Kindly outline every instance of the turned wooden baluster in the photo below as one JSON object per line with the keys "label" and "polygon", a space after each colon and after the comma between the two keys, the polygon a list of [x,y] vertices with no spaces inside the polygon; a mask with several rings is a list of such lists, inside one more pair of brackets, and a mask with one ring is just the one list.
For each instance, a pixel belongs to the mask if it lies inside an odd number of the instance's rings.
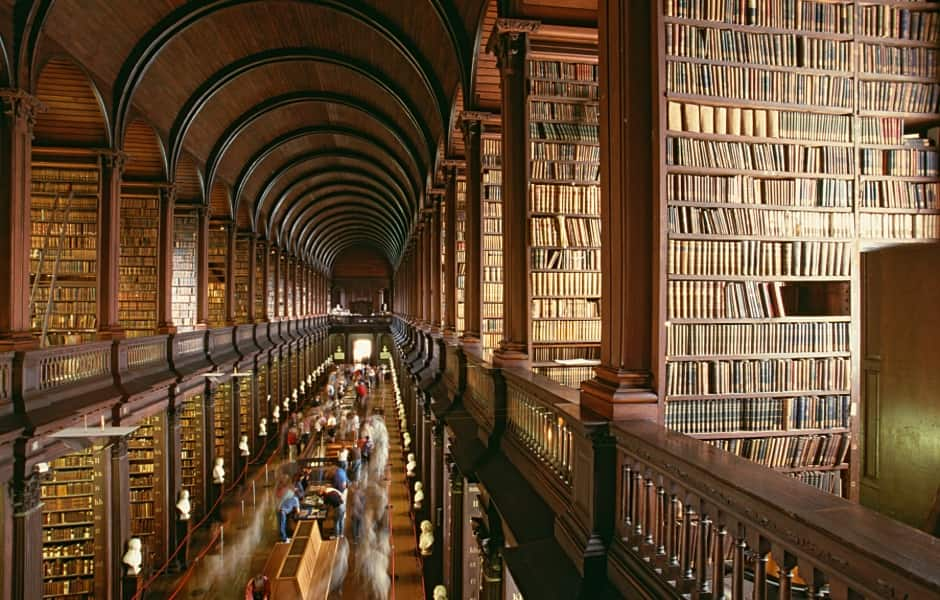
{"label": "turned wooden baluster", "polygon": [[764,539],[759,539],[754,571],[754,591],[753,600],[767,600],[767,566],[770,555],[770,550],[769,545]]}
{"label": "turned wooden baluster", "polygon": [[631,489],[633,472],[631,466],[625,466],[623,469],[621,497],[623,504],[623,513],[625,532],[628,536],[632,526],[632,510],[633,512]]}
{"label": "turned wooden baluster", "polygon": [[666,494],[664,487],[660,486],[657,489],[657,513],[656,517],[657,533],[657,543],[656,554],[661,557],[666,556],[666,542],[668,534],[668,529],[667,525],[668,519],[668,511]]}
{"label": "turned wooden baluster", "polygon": [[684,505],[684,517],[681,525],[682,529],[681,560],[680,568],[684,579],[693,581],[694,575],[692,567],[693,537],[693,530],[692,519],[694,512],[690,503],[686,502]]}
{"label": "turned wooden baluster", "polygon": [[[640,538],[643,532],[644,507],[642,499],[643,493],[643,476],[638,470],[634,474],[634,479],[632,489],[634,500],[634,513],[633,518],[634,528],[633,533],[635,537]],[[639,545],[639,539],[637,539],[637,545]]]}
{"label": "turned wooden baluster", "polygon": [[705,507],[702,507],[699,520],[699,528],[696,547],[695,570],[696,588],[700,594],[709,594],[712,588],[709,576],[708,561],[710,556],[709,547],[711,536],[712,522],[709,515],[705,511]]}
{"label": "turned wooden baluster", "polygon": [[797,564],[797,558],[785,551],[782,551],[783,558],[779,563],[779,600],[789,600],[791,597],[792,587],[793,571]]}
{"label": "turned wooden baluster", "polygon": [[714,529],[714,539],[712,557],[712,589],[713,597],[717,599],[723,599],[725,591],[724,578],[724,574],[725,552],[727,540],[727,530],[724,524],[719,520],[718,526]]}
{"label": "turned wooden baluster", "polygon": [[666,522],[667,533],[666,540],[667,544],[666,551],[668,557],[669,567],[676,568],[680,567],[679,554],[679,537],[680,533],[677,524],[680,508],[679,500],[675,494],[671,494],[669,501],[667,523]]}
{"label": "turned wooden baluster", "polygon": [[733,541],[734,545],[732,577],[732,600],[744,600],[744,582],[745,560],[745,551],[747,547],[744,532],[740,530],[738,534]]}
{"label": "turned wooden baluster", "polygon": [[646,514],[645,526],[645,544],[649,547],[654,546],[654,532],[656,529],[655,522],[657,499],[654,484],[652,478],[646,478],[645,483],[646,488],[644,493],[646,506],[645,510]]}

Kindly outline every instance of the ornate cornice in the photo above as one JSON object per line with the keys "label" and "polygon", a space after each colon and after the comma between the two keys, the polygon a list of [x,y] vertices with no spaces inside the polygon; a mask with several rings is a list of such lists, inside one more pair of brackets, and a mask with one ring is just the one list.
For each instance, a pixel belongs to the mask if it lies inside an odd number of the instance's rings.
{"label": "ornate cornice", "polygon": [[0,105],[4,114],[8,115],[18,120],[21,119],[25,121],[31,130],[35,123],[36,116],[41,112],[46,112],[48,107],[32,95],[23,90],[17,89],[2,89],[0,92]]}

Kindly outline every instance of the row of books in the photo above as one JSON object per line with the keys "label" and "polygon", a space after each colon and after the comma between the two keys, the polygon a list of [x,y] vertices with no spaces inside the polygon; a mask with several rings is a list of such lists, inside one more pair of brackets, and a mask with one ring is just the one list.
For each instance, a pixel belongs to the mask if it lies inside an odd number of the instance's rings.
{"label": "row of books", "polygon": [[816,276],[847,277],[851,275],[853,252],[851,244],[845,242],[736,240],[732,241],[679,240],[670,239],[668,243],[668,273],[676,275],[757,276]]}
{"label": "row of books", "polygon": [[501,306],[503,301],[503,287],[501,284],[492,282],[484,282],[481,287],[482,295],[482,301],[485,303],[493,303]]}
{"label": "row of books", "polygon": [[174,238],[172,288],[172,308],[173,322],[179,327],[191,327],[196,323],[197,301],[196,291],[197,257],[197,232],[198,224],[197,217],[189,214],[177,214],[174,218]]}
{"label": "row of books", "polygon": [[[597,145],[599,138],[599,130],[597,125],[582,123],[569,123],[540,121],[531,121],[529,127],[531,140],[548,140],[578,142]],[[594,160],[599,160],[599,146],[593,150],[597,156]],[[584,151],[590,151],[590,146],[586,145]]]}
{"label": "row of books", "polygon": [[859,34],[866,36],[921,41],[935,41],[940,35],[940,13],[935,12],[937,7],[925,3],[924,8],[930,7],[935,10],[912,10],[907,7],[875,4],[871,5],[866,4],[861,5]]}
{"label": "row of books", "polygon": [[859,62],[859,68],[867,73],[936,79],[940,74],[938,67],[938,52],[936,48],[918,47],[903,47],[865,43],[860,43],[859,48],[860,53]]}
{"label": "row of books", "polygon": [[851,395],[814,395],[783,398],[766,397],[748,398],[724,398],[667,402],[665,410],[665,426],[686,434],[757,431],[789,431],[805,429],[849,428],[851,419]]}
{"label": "row of books", "polygon": [[600,301],[572,298],[560,298],[558,299],[534,299],[531,303],[532,310],[531,315],[533,319],[548,318],[588,318],[592,319],[600,318]]}
{"label": "row of books", "polygon": [[[484,250],[482,253],[482,267],[503,267],[503,255],[501,250]],[[501,274],[499,278],[501,281]]]}
{"label": "row of books", "polygon": [[841,465],[845,462],[850,446],[850,433],[797,436],[738,439],[708,440],[709,443],[721,449],[772,468],[792,468]]}
{"label": "row of books", "polygon": [[69,330],[78,333],[82,330],[87,331],[91,331],[96,328],[97,318],[94,314],[82,313],[84,314],[74,314],[71,306],[62,306],[60,307],[54,307],[53,312],[44,320],[41,315],[35,316],[31,319],[31,327],[35,330],[42,330],[44,321],[47,329],[58,330]]}
{"label": "row of books", "polygon": [[64,527],[48,528],[43,531],[43,541],[45,542],[86,540],[93,537],[94,529],[89,526],[80,526],[76,527]]}
{"label": "row of books", "polygon": [[667,108],[668,119],[667,124],[669,130],[686,132],[724,135],[765,137],[810,142],[824,142],[847,143],[852,141],[852,117],[844,115],[772,109],[750,108],[731,106],[716,106],[687,102],[669,101]]}
{"label": "row of books", "polygon": [[598,69],[596,64],[577,62],[551,61],[544,60],[528,60],[529,77],[556,80],[569,80],[587,82],[597,82],[598,76]]}
{"label": "row of books", "polygon": [[530,144],[530,158],[537,160],[556,160],[586,162],[598,162],[600,159],[599,146],[595,145],[587,145],[575,143],[562,143],[552,142],[532,141]]}
{"label": "row of books", "polygon": [[849,3],[834,3],[823,0],[780,0],[773,2],[762,3],[733,0],[664,0],[664,11],[666,16],[698,20],[706,20],[730,24],[847,34],[853,33],[854,15],[854,6]]}
{"label": "row of books", "polygon": [[44,180],[35,178],[35,169],[33,169],[34,177],[31,183],[31,195],[34,196],[33,201],[34,206],[37,200],[43,205],[47,205],[48,198],[36,198],[39,196],[60,197],[60,206],[64,207],[66,197],[71,193],[73,194],[72,207],[81,201],[76,197],[85,196],[94,196],[98,195],[100,191],[97,181],[88,183],[82,182],[65,182],[57,180]]}
{"label": "row of books", "polygon": [[705,324],[683,323],[670,323],[667,327],[667,357],[694,357],[698,356],[829,353],[847,353],[851,351],[849,322],[845,321],[816,321],[812,322],[764,322]]}
{"label": "row of books", "polygon": [[854,87],[851,77],[776,71],[754,67],[740,67],[711,64],[676,62],[666,62],[666,80],[670,92],[725,98],[732,97],[748,101],[799,106],[814,105],[851,110],[854,100]]}
{"label": "row of books", "polygon": [[42,549],[43,553],[43,559],[65,558],[70,557],[93,555],[95,547],[93,542],[84,541],[74,544],[44,544]]}
{"label": "row of books", "polygon": [[[61,214],[54,217],[50,215],[40,216],[33,210],[31,224],[32,248],[40,248],[47,244],[42,240],[50,238],[57,241],[64,232],[65,237],[61,239],[62,247],[96,247],[97,223],[94,218],[83,222],[74,220],[67,223],[61,223]],[[81,216],[70,214],[70,217]]]}
{"label": "row of books", "polygon": [[863,238],[892,239],[940,239],[940,215],[934,214],[882,214],[862,213],[859,217],[859,236]]}
{"label": "row of books", "polygon": [[812,207],[851,208],[854,198],[854,182],[847,179],[802,178],[769,178],[744,175],[701,175],[668,173],[666,193],[668,202],[764,205],[774,207]]}
{"label": "row of books", "polygon": [[548,362],[566,360],[599,360],[600,356],[600,347],[598,343],[595,345],[563,346],[556,345],[552,346],[534,346],[532,349],[532,356],[534,361],[539,362]]}
{"label": "row of books", "polygon": [[596,84],[586,83],[578,83],[566,81],[559,81],[536,79],[530,79],[529,84],[529,90],[530,96],[545,97],[575,98],[598,101],[599,99],[599,89]]}
{"label": "row of books", "polygon": [[601,270],[601,257],[599,249],[574,249],[540,248],[532,247],[531,251],[530,268],[534,270],[586,270],[590,271]]}
{"label": "row of books", "polygon": [[940,111],[940,84],[905,81],[900,82],[879,80],[873,81],[860,80],[858,84],[859,109],[871,111],[885,111],[907,113],[924,113],[933,114]]}
{"label": "row of books", "polygon": [[550,184],[529,184],[530,210],[534,212],[591,214],[600,215],[600,197],[599,186],[577,186]]}
{"label": "row of books", "polygon": [[668,165],[716,169],[774,171],[790,174],[805,173],[824,173],[828,176],[839,175],[852,175],[855,170],[855,155],[850,147],[810,146],[787,144],[733,142],[670,137],[666,141],[666,159]]}
{"label": "row of books", "polygon": [[532,295],[537,297],[552,296],[586,296],[591,297],[600,296],[601,288],[601,274],[588,272],[578,273],[567,273],[533,272],[531,276],[532,280]]}
{"label": "row of books", "polygon": [[778,237],[819,237],[852,238],[855,232],[855,224],[854,215],[849,212],[811,212],[795,210],[765,210],[749,208],[732,208],[728,207],[704,208],[680,205],[669,207],[667,217],[670,234],[688,234]]}
{"label": "row of books", "polygon": [[843,492],[842,475],[841,471],[801,471],[790,473],[787,475],[820,490],[837,496],[842,496]]}
{"label": "row of books", "polygon": [[600,341],[601,323],[600,319],[568,320],[550,320],[532,319],[532,337],[534,343],[544,342],[586,340],[593,340]]}
{"label": "row of books", "polygon": [[936,148],[924,149],[911,148],[907,149],[879,149],[863,148],[860,152],[861,173],[867,175],[881,175],[919,177],[937,177],[940,173],[940,156]]}
{"label": "row of books", "polygon": [[597,124],[599,120],[599,113],[597,104],[576,102],[572,103],[566,103],[562,100],[549,102],[550,101],[529,100],[529,118],[533,121],[539,121],[543,120],[576,122]]}
{"label": "row of books", "polygon": [[530,175],[533,179],[544,180],[560,180],[590,183],[599,181],[599,163],[577,163],[551,162],[532,160],[530,164]]}
{"label": "row of books", "polygon": [[599,247],[601,243],[601,224],[599,218],[579,217],[567,217],[563,215],[558,215],[554,217],[534,217],[530,218],[531,232],[531,246],[578,247]]}
{"label": "row of books", "polygon": [[669,319],[762,319],[783,317],[787,316],[786,309],[782,296],[780,282],[669,280],[667,292],[667,313]]}
{"label": "row of books", "polygon": [[940,182],[916,182],[893,179],[885,179],[881,180],[871,180],[861,182],[861,194],[859,200],[859,206],[865,208],[935,209],[940,209]]}
{"label": "row of books", "polygon": [[[89,275],[93,277],[96,273],[97,259],[93,257],[81,260],[63,256],[57,260],[53,257],[46,257],[42,265],[42,275],[51,275],[52,271],[56,271],[59,275]],[[34,276],[39,268],[39,260],[31,260],[30,263],[32,272]]]}
{"label": "row of books", "polygon": [[790,33],[773,33],[735,30],[710,27],[700,27],[679,22],[666,23],[665,34],[665,47],[668,55],[689,58],[777,66],[847,71],[852,67],[852,41],[818,38]]}
{"label": "row of books", "polygon": [[31,181],[40,183],[53,182],[59,182],[69,184],[84,184],[97,183],[99,180],[99,172],[97,168],[85,168],[63,167],[62,168],[38,166],[34,164],[31,169]]}
{"label": "row of books", "polygon": [[671,396],[689,396],[723,394],[774,393],[810,390],[849,390],[851,375],[851,360],[839,357],[824,357],[826,358],[741,360],[709,360],[668,362],[666,366],[666,393]]}
{"label": "row of books", "polygon": [[559,384],[570,388],[579,389],[583,381],[594,377],[593,367],[537,367],[532,370],[537,373],[546,377]]}

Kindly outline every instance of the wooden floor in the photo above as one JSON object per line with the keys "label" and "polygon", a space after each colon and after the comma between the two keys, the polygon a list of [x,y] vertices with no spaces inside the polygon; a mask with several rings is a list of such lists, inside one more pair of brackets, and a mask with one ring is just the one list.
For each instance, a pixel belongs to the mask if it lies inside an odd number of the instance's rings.
{"label": "wooden floor", "polygon": [[[227,503],[223,508],[224,526],[223,530],[224,544],[217,542],[193,567],[187,580],[175,577],[165,582],[148,597],[171,598],[242,599],[246,582],[253,574],[261,572],[277,538],[277,526],[273,504],[273,486],[266,486],[263,470],[254,472],[256,505],[252,504],[251,483],[245,486],[245,506],[243,515],[241,501]],[[392,383],[380,383],[370,399],[369,408],[383,407],[389,417],[388,422],[390,445],[388,470],[390,523],[392,528],[390,567],[392,574],[392,585],[386,598],[397,600],[423,600],[424,594],[421,566],[416,550],[415,528],[410,508],[398,422],[392,416],[397,414]],[[354,554],[358,546],[350,544],[349,569],[342,588],[330,597],[351,600],[367,600],[374,597],[367,589],[355,566]],[[275,467],[271,463],[269,481],[273,484]],[[346,525],[347,536],[351,539],[351,526]]]}

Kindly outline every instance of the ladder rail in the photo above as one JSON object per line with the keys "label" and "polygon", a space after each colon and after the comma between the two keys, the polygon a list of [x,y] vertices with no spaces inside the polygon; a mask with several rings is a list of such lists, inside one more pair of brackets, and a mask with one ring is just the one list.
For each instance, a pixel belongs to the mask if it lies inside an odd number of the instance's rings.
{"label": "ladder rail", "polygon": [[74,196],[74,192],[70,186],[59,234],[59,238],[56,250],[56,255],[50,281],[49,292],[42,322],[40,344],[42,348],[48,346],[48,322],[51,311],[55,291],[57,282],[58,272],[62,254],[62,247],[66,234],[69,216]]}

